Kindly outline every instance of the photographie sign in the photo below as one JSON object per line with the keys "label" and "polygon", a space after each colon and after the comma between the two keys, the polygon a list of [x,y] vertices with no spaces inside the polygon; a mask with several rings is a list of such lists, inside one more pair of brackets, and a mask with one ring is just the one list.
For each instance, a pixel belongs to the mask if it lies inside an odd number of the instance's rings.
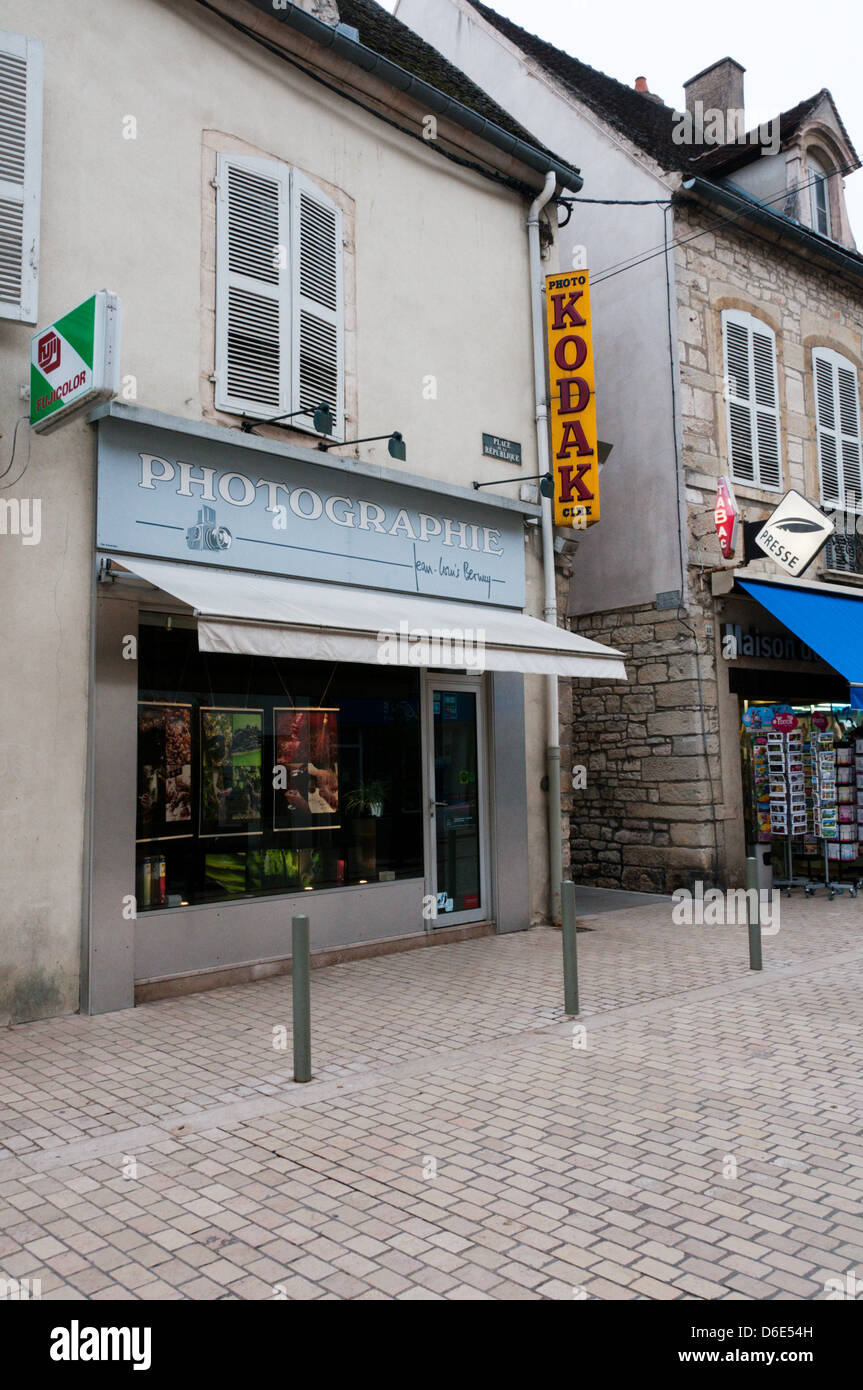
{"label": "photographie sign", "polygon": [[521,443],[483,432],[482,439],[482,451],[484,455],[496,458],[509,463],[521,466],[522,462]]}
{"label": "photographie sign", "polygon": [[721,553],[725,560],[734,557],[739,528],[740,515],[731,483],[727,477],[722,476],[719,480],[714,508],[714,522]]}
{"label": "photographie sign", "polygon": [[523,609],[525,600],[523,523],[521,513],[408,485],[182,431],[108,416],[98,421],[97,544],[100,550],[408,593],[417,593]]}
{"label": "photographie sign", "polygon": [[37,432],[50,432],[86,407],[91,407],[111,398],[119,389],[119,353],[120,299],[103,289],[33,336],[31,342],[30,393],[30,425]]}
{"label": "photographie sign", "polygon": [[552,465],[555,488],[553,508],[555,525],[584,529],[600,520],[599,468],[590,308],[589,275],[587,271],[546,276],[546,308]]}
{"label": "photographie sign", "polygon": [[797,491],[792,489],[784,497],[757,535],[756,542],[775,563],[792,576],[800,576],[812,561],[835,530],[835,523]]}

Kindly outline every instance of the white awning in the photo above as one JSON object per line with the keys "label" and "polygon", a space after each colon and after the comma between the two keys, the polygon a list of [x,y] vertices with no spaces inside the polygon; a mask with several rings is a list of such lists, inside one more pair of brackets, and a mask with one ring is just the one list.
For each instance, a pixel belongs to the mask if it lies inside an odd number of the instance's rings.
{"label": "white awning", "polygon": [[352,588],[167,561],[112,555],[110,560],[193,609],[198,617],[198,643],[202,651],[296,659],[505,671],[591,678],[626,680],[622,653],[517,611],[441,600],[431,597]]}

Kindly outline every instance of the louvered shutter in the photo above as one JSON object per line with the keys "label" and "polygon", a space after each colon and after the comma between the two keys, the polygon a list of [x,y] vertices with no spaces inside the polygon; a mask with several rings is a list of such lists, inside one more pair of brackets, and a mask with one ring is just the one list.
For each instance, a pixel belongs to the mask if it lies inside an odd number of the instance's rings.
{"label": "louvered shutter", "polygon": [[724,311],[722,316],[724,341],[728,447],[731,477],[735,481],[769,490],[780,490],[782,478],[775,337],[771,329],[752,316],[738,311]]}
{"label": "louvered shutter", "polygon": [[293,333],[292,409],[310,412],[299,420],[311,429],[311,414],[318,405],[325,403],[332,409],[335,421],[334,436],[342,439],[344,432],[344,371],[342,215],[336,204],[299,171],[294,170],[292,176],[292,287]]}
{"label": "louvered shutter", "polygon": [[270,160],[219,156],[217,172],[216,376],[215,407],[266,419],[292,410],[290,395],[291,319],[290,315],[289,224],[290,215],[289,170]]}
{"label": "louvered shutter", "polygon": [[41,181],[43,50],[41,41],[0,30],[0,317],[36,324],[38,309],[38,272]]}
{"label": "louvered shutter", "polygon": [[754,321],[751,328],[754,393],[754,406],[757,446],[757,468],[759,487],[779,491],[781,484],[781,474],[777,373],[775,339],[771,331]]}
{"label": "louvered shutter", "polygon": [[751,401],[751,375],[749,367],[749,333],[745,325],[725,316],[725,371],[728,408],[728,432],[731,473],[733,481],[755,483],[755,461]]}
{"label": "louvered shutter", "polygon": [[849,510],[860,510],[863,493],[863,477],[861,473],[861,437],[857,374],[853,364],[831,349],[813,349],[813,365],[816,405],[816,419],[821,497],[823,505],[839,506]]}
{"label": "louvered shutter", "polygon": [[814,376],[816,403],[816,418],[821,499],[822,505],[835,506],[841,505],[842,491],[840,471],[841,467],[836,429],[836,413],[833,365],[825,354],[814,354]]}

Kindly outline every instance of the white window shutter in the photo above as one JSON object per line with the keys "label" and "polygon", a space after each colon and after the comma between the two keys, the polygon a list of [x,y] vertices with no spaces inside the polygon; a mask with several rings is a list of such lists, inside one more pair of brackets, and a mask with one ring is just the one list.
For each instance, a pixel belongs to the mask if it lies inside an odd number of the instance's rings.
{"label": "white window shutter", "polygon": [[857,374],[855,365],[831,349],[817,348],[813,350],[813,369],[816,404],[816,421],[821,498],[823,505],[859,510],[863,496],[863,477],[861,473],[861,434]]}
{"label": "white window shutter", "polygon": [[844,498],[847,508],[856,510],[860,508],[863,495],[863,481],[861,477],[861,439],[857,374],[853,364],[839,360],[836,365],[837,390],[839,413]]}
{"label": "white window shutter", "polygon": [[217,168],[215,408],[265,419],[292,410],[290,398],[290,364],[291,344],[289,245],[289,170],[271,160],[219,155]]}
{"label": "white window shutter", "polygon": [[753,432],[749,337],[748,328],[735,317],[724,312],[723,319],[725,357],[725,376],[727,408],[728,444],[731,475],[734,481],[755,484],[755,457]]}
{"label": "white window shutter", "polygon": [[38,312],[38,276],[41,185],[43,63],[42,41],[0,30],[0,317],[36,324]]}
{"label": "white window shutter", "polygon": [[781,486],[780,431],[775,337],[769,329],[753,321],[751,332],[759,485],[764,489],[779,490]]}
{"label": "white window shutter", "polygon": [[725,364],[725,390],[727,405],[727,427],[730,473],[734,481],[772,491],[781,490],[782,478],[777,369],[775,336],[770,328],[746,312],[727,310],[722,315]]}
{"label": "white window shutter", "polygon": [[312,429],[311,415],[319,404],[327,404],[334,414],[334,438],[344,438],[344,333],[342,216],[340,208],[299,170],[292,172],[292,238],[291,242],[293,335],[292,409],[307,411],[294,423]]}

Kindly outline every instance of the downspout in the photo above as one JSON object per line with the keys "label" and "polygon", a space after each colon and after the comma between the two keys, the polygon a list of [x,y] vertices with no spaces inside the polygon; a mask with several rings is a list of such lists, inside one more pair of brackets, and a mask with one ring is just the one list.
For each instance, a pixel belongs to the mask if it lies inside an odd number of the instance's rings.
{"label": "downspout", "polygon": [[[555,192],[556,176],[551,168],[546,174],[543,190],[531,204],[528,218],[529,264],[534,373],[535,412],[538,471],[547,469],[549,459],[548,404],[546,385],[544,341],[544,282],[541,265],[539,223],[540,213]],[[546,753],[548,834],[549,838],[549,916],[554,925],[561,921],[560,887],[562,875],[562,837],[558,679],[555,674],[546,677]],[[541,525],[544,589],[544,620],[557,626],[557,609],[553,539],[553,517],[551,500],[541,494]]]}

